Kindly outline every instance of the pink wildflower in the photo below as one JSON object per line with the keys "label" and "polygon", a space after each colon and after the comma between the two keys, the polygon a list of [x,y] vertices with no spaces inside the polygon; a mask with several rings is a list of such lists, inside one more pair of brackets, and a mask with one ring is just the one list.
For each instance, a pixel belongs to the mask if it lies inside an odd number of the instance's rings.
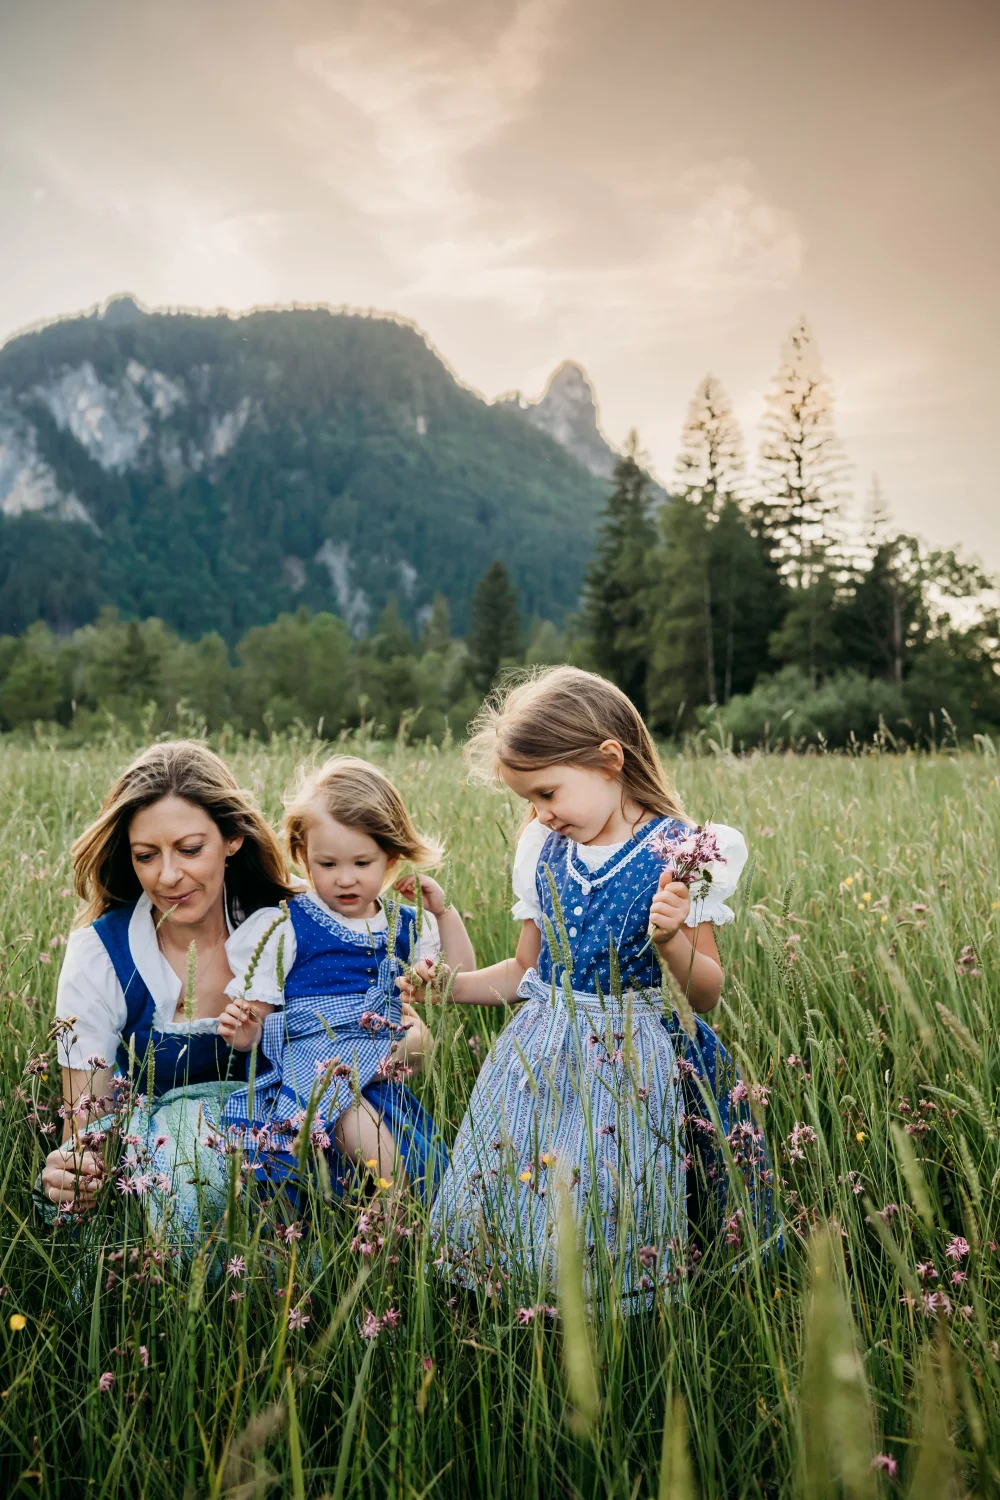
{"label": "pink wildflower", "polygon": [[946,1247],[945,1254],[954,1260],[959,1261],[969,1254],[970,1247],[967,1241],[964,1237],[959,1236],[953,1238]]}
{"label": "pink wildflower", "polygon": [[538,1309],[534,1307],[522,1307],[518,1309],[517,1316],[519,1325],[525,1326],[531,1323],[534,1319]]}
{"label": "pink wildflower", "polygon": [[936,1268],[933,1262],[924,1262],[916,1264],[916,1272],[919,1277],[924,1280],[932,1280],[937,1278],[937,1273]]}
{"label": "pink wildflower", "polygon": [[398,1327],[401,1321],[401,1315],[398,1309],[391,1307],[386,1310],[381,1319],[383,1328],[394,1330]]}
{"label": "pink wildflower", "polygon": [[239,1277],[243,1277],[246,1273],[246,1264],[244,1256],[234,1256],[227,1265],[226,1270],[228,1276]]}
{"label": "pink wildflower", "polygon": [[892,1482],[896,1480],[898,1469],[898,1464],[896,1460],[888,1455],[881,1453],[872,1458],[870,1469],[883,1471]]}
{"label": "pink wildflower", "polygon": [[115,1378],[113,1372],[108,1371],[103,1373],[100,1377],[99,1382],[99,1388],[102,1393],[108,1392],[112,1387]]}
{"label": "pink wildflower", "polygon": [[368,1310],[361,1327],[361,1337],[367,1341],[371,1341],[378,1338],[382,1328],[382,1321],[372,1312]]}
{"label": "pink wildflower", "polygon": [[288,1317],[288,1330],[294,1332],[303,1329],[310,1321],[309,1315],[304,1314],[301,1308],[297,1307],[291,1310]]}
{"label": "pink wildflower", "polygon": [[653,837],[649,846],[663,861],[673,880],[691,887],[697,886],[701,895],[711,883],[712,877],[711,865],[728,863],[719,848],[716,835],[706,826],[680,836],[666,831]]}
{"label": "pink wildflower", "polygon": [[148,1369],[149,1365],[149,1356],[147,1346],[143,1345],[139,1345],[139,1353],[142,1364],[144,1368]]}

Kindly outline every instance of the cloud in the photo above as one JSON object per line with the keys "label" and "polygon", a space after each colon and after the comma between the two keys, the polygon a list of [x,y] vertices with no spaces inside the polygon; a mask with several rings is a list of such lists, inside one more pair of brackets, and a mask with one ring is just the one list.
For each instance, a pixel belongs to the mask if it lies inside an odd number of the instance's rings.
{"label": "cloud", "polygon": [[520,0],[492,36],[462,35],[453,27],[433,29],[432,7],[410,3],[404,8],[385,3],[366,8],[353,30],[298,50],[299,66],[351,109],[369,131],[373,163],[345,151],[336,164],[335,181],[361,212],[387,219],[440,225],[444,242],[448,231],[477,217],[488,202],[471,183],[465,168],[466,157],[495,140],[504,128],[520,118],[527,101],[542,81],[544,61],[554,39],[554,24],[566,0]]}

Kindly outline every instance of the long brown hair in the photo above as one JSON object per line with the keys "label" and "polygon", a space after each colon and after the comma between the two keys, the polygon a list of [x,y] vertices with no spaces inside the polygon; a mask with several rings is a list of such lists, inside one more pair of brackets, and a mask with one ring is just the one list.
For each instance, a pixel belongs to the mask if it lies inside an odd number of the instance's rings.
{"label": "long brown hair", "polygon": [[503,766],[520,772],[563,763],[607,770],[607,760],[599,748],[606,739],[620,743],[624,758],[620,781],[625,796],[645,810],[660,816],[685,817],[682,806],[639,711],[621,690],[601,676],[569,666],[542,668],[501,686],[486,701],[474,719],[464,753],[472,775],[478,780],[497,781]]}
{"label": "long brown hair", "polygon": [[278,841],[247,792],[241,789],[226,764],[202,743],[189,740],[158,743],[144,750],[115,780],[96,819],[72,845],[75,890],[85,905],[75,925],[87,925],[114,908],[134,903],[143,891],[132,862],[127,831],[136,812],[166,797],[176,796],[206,811],[226,839],[242,837],[244,843],[227,861],[226,896],[230,917],[235,923],[261,907],[274,905],[293,894]]}
{"label": "long brown hair", "polygon": [[404,860],[421,869],[438,864],[444,855],[441,845],[417,832],[398,789],[381,770],[361,758],[342,755],[329,758],[317,771],[300,773],[298,785],[286,802],[285,833],[291,859],[298,865],[305,865],[307,836],[317,806],[338,823],[361,830],[371,838],[392,861]]}

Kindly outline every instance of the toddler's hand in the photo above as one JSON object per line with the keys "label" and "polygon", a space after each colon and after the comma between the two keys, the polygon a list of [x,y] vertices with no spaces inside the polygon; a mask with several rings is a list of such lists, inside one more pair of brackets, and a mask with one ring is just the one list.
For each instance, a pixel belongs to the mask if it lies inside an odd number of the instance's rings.
{"label": "toddler's hand", "polygon": [[684,883],[670,880],[670,872],[666,870],[660,876],[657,891],[651,904],[649,930],[653,940],[659,946],[670,941],[684,924],[691,908],[690,890]]}
{"label": "toddler's hand", "polygon": [[246,1001],[234,1000],[228,1005],[219,1018],[219,1030],[225,1041],[236,1051],[249,1051],[261,1041],[263,1026],[255,1015],[253,1009]]}
{"label": "toddler's hand", "polygon": [[[428,875],[421,875],[419,879],[423,907],[436,917],[440,917],[445,911],[447,904],[444,893],[440,885]],[[409,875],[396,881],[394,888],[403,898],[411,901],[415,900],[417,876]]]}
{"label": "toddler's hand", "polygon": [[396,980],[403,1002],[409,1004],[430,1002],[435,998],[436,962],[429,957],[420,960]]}

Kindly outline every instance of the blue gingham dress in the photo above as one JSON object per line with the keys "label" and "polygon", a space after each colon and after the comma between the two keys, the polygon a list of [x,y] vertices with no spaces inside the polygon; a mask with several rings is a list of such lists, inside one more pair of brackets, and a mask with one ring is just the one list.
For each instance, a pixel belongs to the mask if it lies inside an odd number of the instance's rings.
{"label": "blue gingham dress", "polygon": [[554,1281],[557,1269],[555,1184],[560,1178],[569,1188],[575,1218],[582,1227],[589,1294],[607,1276],[627,1312],[650,1304],[656,1284],[668,1289],[685,1275],[695,1158],[708,1218],[721,1223],[726,1177],[708,1106],[695,1077],[710,1091],[727,1135],[738,1111],[729,1104],[736,1073],[711,1028],[698,1017],[697,1038],[688,1039],[674,1014],[664,1018],[659,963],[648,936],[649,908],[664,866],[650,840],[675,820],[655,819],[595,871],[584,865],[572,841],[556,833],[547,836],[534,874],[543,938],[537,969],[528,972],[517,994],[525,1002],[494,1044],[474,1087],[432,1214],[440,1268],[467,1284],[503,1278]]}
{"label": "blue gingham dress", "polygon": [[[284,1150],[294,1143],[303,1112],[315,1102],[314,1125],[331,1132],[339,1115],[378,1077],[395,1041],[402,1036],[400,995],[395,983],[415,945],[416,913],[400,903],[384,900],[391,926],[395,928],[394,945],[390,952],[388,930],[357,931],[308,894],[293,897],[288,904],[295,935],[295,960],[284,982],[284,1005],[265,1018],[259,1052],[267,1064],[255,1079],[251,1109],[250,1087],[239,1088],[226,1102],[223,1121],[231,1143],[242,1131],[266,1129],[269,1146]],[[332,1062],[339,1071],[314,1101],[317,1081]],[[257,1133],[244,1144],[257,1145]]]}

